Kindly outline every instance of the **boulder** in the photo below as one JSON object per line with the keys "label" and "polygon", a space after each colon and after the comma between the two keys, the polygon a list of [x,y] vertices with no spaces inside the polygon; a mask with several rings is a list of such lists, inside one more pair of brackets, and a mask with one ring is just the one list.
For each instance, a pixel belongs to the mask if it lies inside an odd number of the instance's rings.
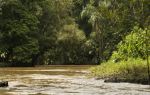
{"label": "boulder", "polygon": [[8,87],[8,81],[0,81],[0,87]]}

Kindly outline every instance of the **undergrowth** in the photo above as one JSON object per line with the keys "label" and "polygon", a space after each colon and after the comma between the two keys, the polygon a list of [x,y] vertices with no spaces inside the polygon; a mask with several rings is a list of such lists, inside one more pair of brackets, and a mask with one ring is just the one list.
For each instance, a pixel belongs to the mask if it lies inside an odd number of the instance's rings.
{"label": "undergrowth", "polygon": [[103,63],[100,65],[96,67],[93,67],[90,69],[91,73],[92,76],[104,79],[104,78],[108,78],[115,77],[119,78],[134,79],[146,79],[148,78],[147,69],[147,64],[146,60],[140,59],[129,59],[126,61],[121,61],[116,63],[111,60],[107,62]]}

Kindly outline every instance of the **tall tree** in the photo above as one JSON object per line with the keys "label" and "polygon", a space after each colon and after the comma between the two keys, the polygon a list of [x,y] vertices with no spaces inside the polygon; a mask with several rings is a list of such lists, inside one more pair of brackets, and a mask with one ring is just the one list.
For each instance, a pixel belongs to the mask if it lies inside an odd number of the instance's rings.
{"label": "tall tree", "polygon": [[[136,24],[138,24],[142,27],[144,27],[143,25],[147,23],[148,15],[148,4],[147,0],[132,0],[128,1],[116,0],[90,0],[90,2],[83,11],[82,14],[83,18],[84,16],[88,16],[89,17],[89,21],[92,25],[93,31],[95,31],[97,34],[97,40],[98,48],[97,46],[99,52],[98,54],[100,61],[107,59],[108,59],[111,54],[112,51],[116,49],[116,45],[127,35]],[[141,21],[142,18],[142,23]],[[111,40],[110,38],[111,36]]]}
{"label": "tall tree", "polygon": [[23,4],[23,3],[18,0],[9,0],[5,2],[4,3],[1,7],[2,13],[0,21],[4,23],[1,23],[0,26],[1,31],[0,29],[1,34],[0,43],[0,50],[1,52],[6,54],[6,60],[11,63],[21,62],[22,63],[31,63],[32,59],[32,56],[38,52],[38,41],[30,34],[36,33],[38,29],[37,26],[39,22],[38,21],[37,17],[31,13],[29,9],[26,8]]}

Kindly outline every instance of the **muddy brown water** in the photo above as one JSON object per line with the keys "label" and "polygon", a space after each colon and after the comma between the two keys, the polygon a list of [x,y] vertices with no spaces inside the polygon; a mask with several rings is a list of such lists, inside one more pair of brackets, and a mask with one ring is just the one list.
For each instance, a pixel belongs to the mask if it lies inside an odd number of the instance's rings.
{"label": "muddy brown water", "polygon": [[0,88],[0,95],[150,95],[150,86],[146,85],[135,84],[125,83],[104,83],[103,80],[96,80],[93,78],[88,78],[87,75],[89,73],[88,69],[92,66],[43,66],[41,67],[19,68],[0,68],[0,80],[9,81],[9,87],[4,88]]}

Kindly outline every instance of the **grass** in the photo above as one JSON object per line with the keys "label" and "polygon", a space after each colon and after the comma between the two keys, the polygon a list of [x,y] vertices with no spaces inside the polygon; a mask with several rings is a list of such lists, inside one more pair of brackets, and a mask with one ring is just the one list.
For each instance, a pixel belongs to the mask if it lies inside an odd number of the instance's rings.
{"label": "grass", "polygon": [[130,59],[126,61],[121,61],[117,63],[115,63],[111,60],[96,67],[92,67],[90,70],[91,72],[91,76],[92,76],[102,79],[110,78],[114,78],[125,79],[126,81],[131,80],[133,81],[136,80],[144,81],[148,79],[147,68],[147,64],[146,60],[138,59]]}

